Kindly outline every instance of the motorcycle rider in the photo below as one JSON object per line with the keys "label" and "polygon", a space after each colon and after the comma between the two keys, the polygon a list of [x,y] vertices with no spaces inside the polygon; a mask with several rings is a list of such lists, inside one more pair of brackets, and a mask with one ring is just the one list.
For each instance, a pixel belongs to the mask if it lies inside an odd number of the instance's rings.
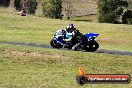
{"label": "motorcycle rider", "polygon": [[[67,48],[71,48],[78,42],[78,38],[77,37],[79,32],[80,34],[79,30],[76,29],[73,24],[68,24],[66,28],[67,29],[63,29],[56,31],[56,35],[59,36],[59,35],[62,36],[63,34],[63,40],[64,42],[63,43],[67,44],[63,47]],[[79,36],[80,36],[80,35],[79,34]]]}
{"label": "motorcycle rider", "polygon": [[62,39],[65,41],[71,43],[71,44],[66,46],[66,47],[74,49],[76,48],[77,51],[77,46],[78,48],[81,44],[84,38],[83,34],[79,32],[79,30],[75,28],[73,24],[69,24],[66,28],[65,31],[66,29],[66,35],[65,39]]}
{"label": "motorcycle rider", "polygon": [[75,35],[75,32],[74,32],[76,29],[73,24],[69,24],[66,28],[65,30],[66,32],[66,38],[64,39],[63,40],[67,42],[70,42]]}
{"label": "motorcycle rider", "polygon": [[66,28],[67,29],[60,29],[56,31],[55,36],[59,35],[62,36],[60,35],[65,36],[64,41],[70,41],[72,36],[74,36],[74,32],[73,32],[75,29],[73,24],[69,24]]}

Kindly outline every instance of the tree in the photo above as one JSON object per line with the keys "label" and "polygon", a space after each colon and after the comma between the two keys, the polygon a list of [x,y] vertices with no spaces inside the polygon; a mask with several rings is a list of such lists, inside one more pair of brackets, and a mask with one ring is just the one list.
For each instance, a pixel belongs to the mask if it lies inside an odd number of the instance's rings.
{"label": "tree", "polygon": [[118,21],[120,18],[120,17],[122,14],[124,10],[124,8],[128,6],[128,5],[127,1],[117,0],[98,0],[98,4],[97,2],[98,7],[99,17],[98,18],[99,22],[114,23],[118,23]]}
{"label": "tree", "polygon": [[35,10],[37,9],[37,4],[36,0],[15,0],[14,3],[14,8],[15,6],[16,10],[19,10],[24,9],[27,13],[31,14],[35,14]]}
{"label": "tree", "polygon": [[62,19],[62,13],[61,15],[62,9],[62,0],[45,0],[42,5],[43,7],[43,14],[44,16],[56,19]]}
{"label": "tree", "polygon": [[128,0],[129,5],[128,8],[128,9],[132,10],[132,0]]}
{"label": "tree", "polygon": [[63,8],[64,12],[67,17],[68,20],[70,20],[70,18],[75,12],[76,11],[73,7],[72,2],[71,4],[70,0],[63,0],[63,6],[64,4]]}
{"label": "tree", "polygon": [[22,0],[15,0],[14,2],[14,6],[16,10],[20,10],[22,7]]}
{"label": "tree", "polygon": [[3,1],[5,0],[0,0],[0,7],[4,6],[3,5]]}
{"label": "tree", "polygon": [[7,7],[5,8],[9,7],[10,1],[11,0],[0,0],[0,7]]}
{"label": "tree", "polygon": [[35,10],[37,9],[37,4],[36,0],[28,0],[27,5],[27,10],[29,14],[35,14]]}

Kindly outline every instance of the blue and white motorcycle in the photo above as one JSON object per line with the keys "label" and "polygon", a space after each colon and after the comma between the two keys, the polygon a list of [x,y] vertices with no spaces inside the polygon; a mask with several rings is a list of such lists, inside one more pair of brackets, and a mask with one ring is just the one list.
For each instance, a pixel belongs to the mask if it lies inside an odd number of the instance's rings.
{"label": "blue and white motorcycle", "polygon": [[87,33],[84,35],[77,30],[75,33],[75,37],[73,38],[71,42],[66,42],[62,40],[66,38],[66,35],[64,30],[63,30],[61,31],[59,31],[54,34],[54,38],[50,41],[50,45],[54,48],[58,48],[59,49],[64,47],[65,48],[70,48],[76,51],[80,50],[84,50],[88,52],[92,52],[96,51],[99,47],[99,45],[95,40],[95,38],[100,34],[94,33]]}

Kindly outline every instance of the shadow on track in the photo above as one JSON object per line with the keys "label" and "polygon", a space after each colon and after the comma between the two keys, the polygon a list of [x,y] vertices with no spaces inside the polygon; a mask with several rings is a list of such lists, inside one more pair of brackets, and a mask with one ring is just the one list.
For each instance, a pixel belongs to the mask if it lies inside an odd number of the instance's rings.
{"label": "shadow on track", "polygon": [[[0,44],[7,44],[16,45],[25,46],[29,46],[39,48],[48,48],[53,49],[50,45],[46,44],[43,44],[39,45],[35,43],[25,43],[11,42],[0,42]],[[121,55],[127,55],[132,56],[132,52],[127,52],[119,51],[115,51],[109,50],[101,49],[99,50],[98,50],[94,53],[104,53],[108,54]],[[61,50],[68,50],[63,48],[62,48]]]}

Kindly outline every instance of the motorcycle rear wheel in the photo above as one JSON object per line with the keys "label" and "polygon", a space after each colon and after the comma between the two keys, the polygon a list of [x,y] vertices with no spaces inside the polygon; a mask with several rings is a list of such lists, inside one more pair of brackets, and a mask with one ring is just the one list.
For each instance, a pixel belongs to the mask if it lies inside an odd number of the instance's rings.
{"label": "motorcycle rear wheel", "polygon": [[99,44],[95,41],[90,41],[88,42],[87,42],[84,48],[87,52],[92,52],[96,51],[99,47]]}
{"label": "motorcycle rear wheel", "polygon": [[99,45],[96,41],[92,41],[92,46],[91,44],[92,48],[91,46],[91,52],[92,52],[96,51],[99,47]]}

